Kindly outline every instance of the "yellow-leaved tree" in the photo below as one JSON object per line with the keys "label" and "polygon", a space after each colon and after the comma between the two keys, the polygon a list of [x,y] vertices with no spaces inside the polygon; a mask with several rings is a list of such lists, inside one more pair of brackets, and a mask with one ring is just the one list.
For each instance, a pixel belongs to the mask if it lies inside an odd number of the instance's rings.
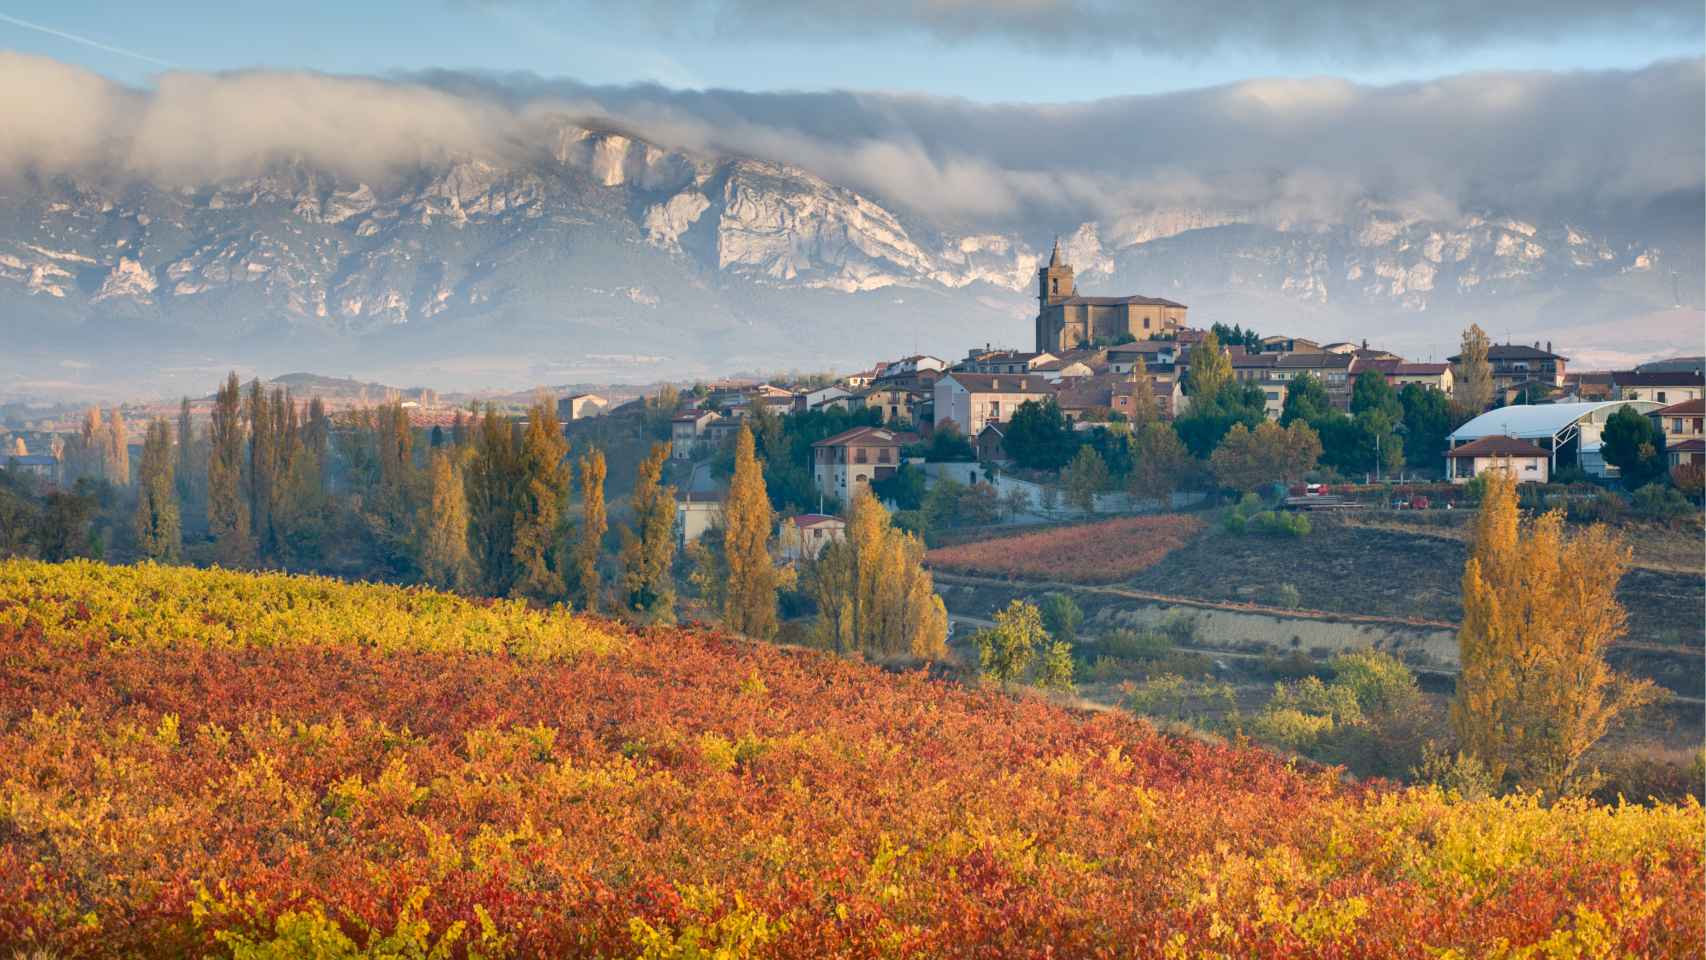
{"label": "yellow-leaved tree", "polygon": [[725,530],[723,544],[727,576],[723,592],[723,625],[728,629],[758,639],[771,639],[778,630],[777,598],[782,576],[768,550],[775,522],[752,432],[743,423],[736,436],[735,467],[723,509]]}
{"label": "yellow-leaved tree", "polygon": [[1593,786],[1581,767],[1583,757],[1626,713],[1653,699],[1652,684],[1619,676],[1604,662],[1604,650],[1626,633],[1626,614],[1614,593],[1631,554],[1615,535],[1599,524],[1573,536],[1565,534],[1563,516],[1555,511],[1525,523],[1519,516],[1514,479],[1490,470],[1462,583],[1464,618],[1459,634],[1461,670],[1450,718],[1464,751],[1482,763],[1495,780],[1561,797]]}
{"label": "yellow-leaved tree", "polygon": [[475,580],[475,569],[469,546],[469,511],[460,456],[444,449],[433,451],[427,475],[427,495],[418,515],[417,547],[422,576],[426,582],[442,589],[466,590]]}
{"label": "yellow-leaved tree", "polygon": [[608,527],[604,491],[607,467],[603,452],[595,448],[590,454],[580,458],[578,469],[582,495],[581,523],[573,553],[577,597],[583,609],[590,612],[598,612],[601,581],[598,566],[604,538]]}
{"label": "yellow-leaved tree", "polygon": [[865,490],[855,496],[849,516],[846,541],[828,545],[810,568],[807,583],[820,608],[814,637],[821,645],[843,652],[858,650],[877,655],[905,655],[933,660],[946,655],[947,612],[934,590],[932,577],[922,564],[924,549],[918,538],[892,527],[887,511]]}

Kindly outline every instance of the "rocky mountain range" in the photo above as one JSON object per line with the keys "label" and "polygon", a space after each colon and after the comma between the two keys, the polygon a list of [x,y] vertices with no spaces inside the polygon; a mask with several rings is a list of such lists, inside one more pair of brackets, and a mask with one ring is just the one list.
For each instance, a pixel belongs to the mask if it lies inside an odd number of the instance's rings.
{"label": "rocky mountain range", "polygon": [[[1195,326],[1219,321],[1319,338],[1374,338],[1423,357],[1451,347],[1462,324],[1475,319],[1495,334],[1636,359],[1696,344],[1703,258],[1696,200],[1671,216],[1633,215],[1619,224],[1542,220],[1503,210],[1432,219],[1366,204],[1335,221],[1280,222],[1245,211],[1185,207],[1134,211],[1079,223],[941,225],[788,164],[671,149],[621,133],[563,123],[553,141],[517,162],[467,158],[419,168],[386,183],[356,181],[286,160],[259,177],[173,188],[118,176],[41,180],[0,190],[0,372],[16,393],[119,381],[175,390],[209,381],[229,367],[266,373],[294,367],[455,387],[547,382],[629,382],[750,370],[844,368],[914,351],[958,353],[971,343],[1028,344],[1036,267],[1057,233],[1086,293],[1150,293],[1190,303]],[[1673,344],[1679,305],[1696,327],[1692,342]]]}

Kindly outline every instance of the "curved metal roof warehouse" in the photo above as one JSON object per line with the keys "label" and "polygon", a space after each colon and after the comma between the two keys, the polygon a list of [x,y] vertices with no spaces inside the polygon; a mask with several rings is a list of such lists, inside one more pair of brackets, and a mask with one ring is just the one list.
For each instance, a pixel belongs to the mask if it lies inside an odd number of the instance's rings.
{"label": "curved metal roof warehouse", "polygon": [[1663,405],[1654,401],[1613,400],[1607,401],[1506,406],[1481,414],[1453,431],[1448,438],[1452,447],[1487,437],[1503,436],[1534,441],[1552,453],[1552,467],[1556,470],[1558,448],[1572,441],[1577,441],[1577,459],[1582,469],[1600,476],[1615,476],[1616,469],[1605,464],[1600,454],[1600,432],[1606,420],[1621,407],[1629,406],[1644,414]]}

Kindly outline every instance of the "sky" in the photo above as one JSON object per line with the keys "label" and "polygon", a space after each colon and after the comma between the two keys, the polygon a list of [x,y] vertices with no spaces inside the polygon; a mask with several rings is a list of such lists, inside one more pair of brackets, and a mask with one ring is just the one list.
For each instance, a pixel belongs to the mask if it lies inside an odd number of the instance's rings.
{"label": "sky", "polygon": [[80,0],[0,0],[0,48],[76,64],[129,86],[150,87],[163,70],[298,69],[342,74],[389,75],[437,69],[527,73],[597,84],[657,83],[670,88],[760,91],[872,90],[921,93],[984,102],[1071,102],[1219,85],[1253,77],[1337,77],[1364,84],[1387,84],[1476,71],[1634,69],[1662,59],[1702,55],[1700,3],[1646,0],[1615,4],[1584,0],[1486,2],[1389,0],[1249,3],[1245,0],[1199,0],[1185,9],[1151,0],[657,0],[597,4],[543,0],[202,0],[126,5]]}

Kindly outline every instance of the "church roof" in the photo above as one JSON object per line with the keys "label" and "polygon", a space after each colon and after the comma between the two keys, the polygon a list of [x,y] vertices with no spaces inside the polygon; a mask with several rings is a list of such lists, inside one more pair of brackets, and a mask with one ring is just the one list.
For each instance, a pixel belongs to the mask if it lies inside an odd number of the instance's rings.
{"label": "church roof", "polygon": [[1058,235],[1055,240],[1048,266],[1052,268],[1061,266],[1061,255]]}
{"label": "church roof", "polygon": [[1075,296],[1053,301],[1053,304],[1100,306],[1114,306],[1127,304],[1184,308],[1186,305],[1169,300],[1138,295],[1109,297],[1097,296]]}

